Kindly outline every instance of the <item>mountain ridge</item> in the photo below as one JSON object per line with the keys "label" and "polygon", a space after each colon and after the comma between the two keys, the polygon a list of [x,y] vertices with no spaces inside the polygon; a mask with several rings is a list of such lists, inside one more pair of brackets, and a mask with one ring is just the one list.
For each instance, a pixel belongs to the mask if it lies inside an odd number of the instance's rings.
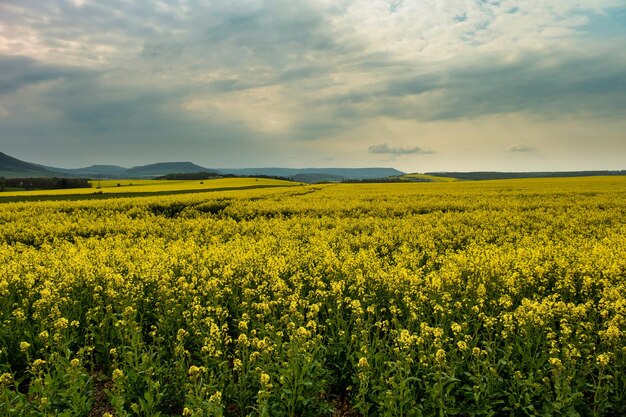
{"label": "mountain ridge", "polygon": [[324,178],[324,175],[328,177],[328,181],[338,180],[338,177],[348,179],[367,179],[382,178],[395,175],[400,175],[405,173],[393,168],[376,167],[364,168],[290,168],[268,167],[260,168],[228,168],[218,169],[218,171],[225,174],[249,176],[259,175],[264,176],[274,176],[290,178],[296,175],[310,175]]}
{"label": "mountain ridge", "polygon": [[115,165],[93,165],[83,168],[62,168],[46,166],[23,161],[0,152],[0,177],[13,178],[44,177],[55,177],[110,178],[114,179],[135,178],[153,178],[173,174],[209,173],[223,175],[246,176],[265,176],[289,178],[304,182],[339,181],[346,179],[366,180],[404,174],[403,172],[392,168],[377,167],[367,168],[281,168],[277,167],[255,168],[233,168],[211,169],[189,162],[161,162],[127,168]]}
{"label": "mountain ridge", "polygon": [[35,176],[48,177],[53,176],[54,172],[51,171],[42,166],[17,159],[2,152],[0,152],[0,176],[8,178],[17,178],[21,176]]}
{"label": "mountain ridge", "polygon": [[[322,182],[338,182],[346,180],[366,181],[397,178],[405,173],[394,168],[377,167],[359,168],[288,168],[272,167],[250,168],[225,168],[211,169],[189,162],[161,162],[127,168],[115,165],[100,164],[81,168],[57,168],[24,161],[0,152],[0,177],[9,178],[46,178],[57,177],[103,179],[147,179],[176,174],[197,174],[204,173],[229,176],[253,176],[276,177],[311,183]],[[503,172],[497,171],[476,171],[462,172],[448,171],[428,172],[421,175],[460,180],[475,180],[498,179],[567,177],[626,175],[626,170],[588,170],[582,171]]]}
{"label": "mountain ridge", "polygon": [[188,173],[197,173],[201,172],[218,173],[218,171],[206,168],[195,164],[191,162],[161,162],[140,166],[135,166],[126,170],[124,174],[132,176],[141,176],[146,177],[181,173],[179,174]]}

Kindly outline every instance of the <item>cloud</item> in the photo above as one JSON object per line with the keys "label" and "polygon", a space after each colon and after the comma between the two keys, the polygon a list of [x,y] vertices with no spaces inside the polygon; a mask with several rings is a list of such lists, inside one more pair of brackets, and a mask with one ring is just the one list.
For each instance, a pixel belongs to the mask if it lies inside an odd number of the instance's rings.
{"label": "cloud", "polygon": [[[422,135],[425,125],[441,125],[444,132],[456,123],[480,124],[481,120],[519,115],[526,120],[602,120],[617,131],[626,109],[626,30],[623,0],[486,1],[472,0],[377,1],[243,0],[237,2],[185,0],[145,2],[56,0],[52,2],[28,1],[0,2],[0,95],[4,112],[0,110],[0,126],[4,146],[29,146],[34,149],[62,148],[70,138],[91,147],[95,143],[152,145],[151,150],[175,148],[167,141],[180,141],[192,155],[211,145],[217,150],[235,149],[227,141],[243,148],[259,150],[257,165],[274,156],[270,149],[282,149],[291,156],[302,149],[320,149],[320,154],[335,154],[338,160],[349,158],[364,126],[381,126],[366,141],[377,144],[381,137],[408,144],[419,133],[424,145],[436,142]],[[370,147],[369,154],[409,155],[429,152],[419,148],[381,144]],[[502,149],[495,139],[503,132],[485,129],[485,149]],[[378,122],[407,126],[398,137]],[[460,130],[450,142],[467,140],[467,132]],[[448,151],[437,141],[437,149],[448,157]],[[569,140],[550,137],[555,143]],[[521,135],[509,141],[527,140]]]}
{"label": "cloud", "polygon": [[512,145],[507,148],[507,151],[512,152],[530,152],[536,150],[533,147],[526,145],[522,143],[518,143]]}
{"label": "cloud", "polygon": [[368,152],[374,154],[383,154],[398,155],[421,154],[429,154],[434,153],[433,151],[425,150],[418,146],[408,147],[392,147],[387,144],[389,143],[382,143],[384,144],[373,145],[368,148]]}
{"label": "cloud", "polygon": [[82,76],[84,72],[81,70],[55,65],[41,63],[31,58],[19,56],[4,56],[0,55],[0,95],[14,93],[22,88],[47,82],[71,77],[76,78]]}
{"label": "cloud", "polygon": [[626,107],[626,53],[617,54],[611,49],[596,48],[598,50],[573,53],[567,50],[533,51],[519,51],[514,60],[505,59],[495,54],[484,57],[488,63],[470,61],[453,65],[438,71],[412,74],[410,66],[390,72],[393,76],[367,86],[321,99],[321,104],[335,106],[343,114],[351,113],[355,118],[374,117],[381,115],[399,119],[413,119],[421,121],[452,120],[510,113],[525,112],[540,118],[556,118],[566,115],[577,115],[585,117],[618,117]]}

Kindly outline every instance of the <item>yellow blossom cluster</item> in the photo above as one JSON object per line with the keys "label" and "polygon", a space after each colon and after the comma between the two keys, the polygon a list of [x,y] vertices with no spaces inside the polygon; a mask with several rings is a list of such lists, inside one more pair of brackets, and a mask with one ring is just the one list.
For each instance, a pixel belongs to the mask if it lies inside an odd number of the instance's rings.
{"label": "yellow blossom cluster", "polygon": [[626,415],[626,177],[434,183],[332,184],[104,200],[0,203],[0,408],[1,415],[89,415],[94,404],[94,381],[106,382],[108,401],[116,415],[187,415],[191,416],[254,415],[331,415],[339,397],[360,415]]}

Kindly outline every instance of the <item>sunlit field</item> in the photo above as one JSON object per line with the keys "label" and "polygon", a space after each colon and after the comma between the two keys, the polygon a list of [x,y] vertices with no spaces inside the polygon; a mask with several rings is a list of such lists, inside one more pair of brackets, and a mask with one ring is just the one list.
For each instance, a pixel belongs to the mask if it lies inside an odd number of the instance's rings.
{"label": "sunlit field", "polygon": [[[103,200],[0,203],[0,416],[394,416],[626,416],[626,177],[590,178],[427,183],[333,184]],[[133,180],[135,189],[175,187],[174,182],[148,185]],[[104,193],[132,186],[101,182]],[[205,180],[204,186],[232,184],[243,180]]]}
{"label": "sunlit field", "polygon": [[105,194],[144,193],[159,193],[183,191],[192,191],[211,190],[223,188],[245,188],[271,186],[298,185],[295,183],[288,181],[264,178],[223,178],[219,179],[195,180],[98,180],[90,181],[92,188],[80,188],[49,190],[15,191],[0,192],[0,198],[5,197],[53,196],[70,195]]}

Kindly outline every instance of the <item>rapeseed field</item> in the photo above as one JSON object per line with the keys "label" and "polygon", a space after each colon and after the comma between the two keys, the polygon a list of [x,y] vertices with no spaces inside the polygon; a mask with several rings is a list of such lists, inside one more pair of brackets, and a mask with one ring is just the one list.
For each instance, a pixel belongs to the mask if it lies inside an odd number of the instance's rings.
{"label": "rapeseed field", "polygon": [[185,191],[209,191],[223,189],[248,188],[299,185],[290,181],[267,178],[216,178],[218,179],[194,180],[139,180],[135,179],[129,180],[96,180],[90,181],[92,188],[77,188],[46,190],[12,191],[1,192],[0,197],[7,197],[64,196],[98,194],[106,194],[165,193]]}
{"label": "rapeseed field", "polygon": [[94,201],[55,201],[0,204],[0,416],[9,416],[505,416],[626,416],[626,177],[599,178],[384,184],[334,184]]}

